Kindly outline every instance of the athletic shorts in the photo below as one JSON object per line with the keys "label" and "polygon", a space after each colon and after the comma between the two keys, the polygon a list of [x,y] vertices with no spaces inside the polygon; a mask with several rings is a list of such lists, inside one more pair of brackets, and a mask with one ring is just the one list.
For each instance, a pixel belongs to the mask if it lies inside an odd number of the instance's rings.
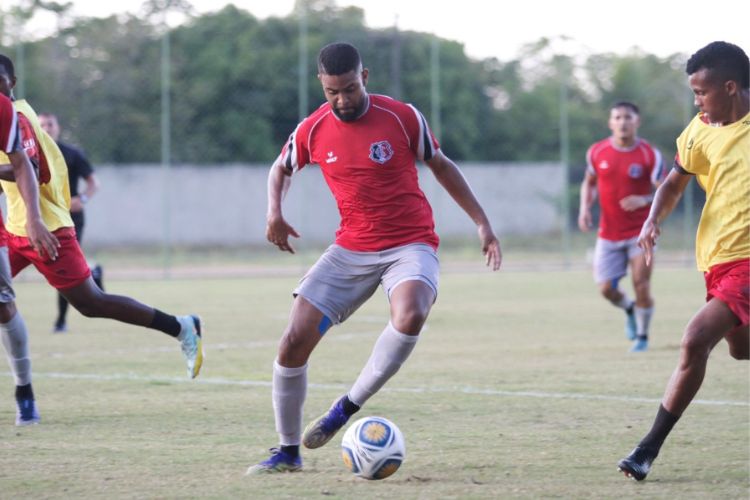
{"label": "athletic shorts", "polygon": [[77,241],[74,227],[64,227],[53,232],[60,242],[57,260],[53,261],[46,255],[42,258],[30,245],[28,238],[9,234],[8,247],[12,276],[16,276],[21,270],[31,264],[44,276],[50,285],[59,290],[65,290],[76,286],[86,281],[91,274],[88,264]]}
{"label": "athletic shorts", "polygon": [[707,302],[713,297],[725,303],[739,319],[742,326],[750,324],[750,258],[716,265],[710,268],[704,275],[707,293],[706,298]]}
{"label": "athletic shorts", "polygon": [[12,277],[8,254],[8,250],[7,246],[0,246],[0,303],[7,304],[13,302],[15,299],[15,294],[12,285]]}
{"label": "athletic shorts", "polygon": [[596,283],[603,283],[608,281],[617,280],[626,275],[629,261],[638,256],[643,254],[643,250],[637,244],[638,237],[634,237],[626,240],[612,241],[601,238],[597,238],[595,249],[593,262],[594,278]]}
{"label": "athletic shorts", "polygon": [[300,295],[316,307],[334,324],[342,323],[373,295],[378,286],[382,284],[384,291],[389,299],[396,286],[406,281],[419,280],[430,286],[437,298],[439,271],[439,262],[435,250],[429,245],[419,243],[406,245],[379,252],[358,252],[347,250],[336,244],[330,246],[303,277],[294,291],[294,296]]}

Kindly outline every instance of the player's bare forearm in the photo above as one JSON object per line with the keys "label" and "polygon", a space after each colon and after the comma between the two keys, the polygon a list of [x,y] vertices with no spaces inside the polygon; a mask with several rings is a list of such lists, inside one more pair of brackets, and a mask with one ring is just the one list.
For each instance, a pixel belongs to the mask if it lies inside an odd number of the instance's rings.
{"label": "player's bare forearm", "polygon": [[11,182],[15,182],[15,176],[12,164],[0,164],[0,180],[8,181]]}
{"label": "player's bare forearm", "polygon": [[290,175],[288,175],[281,164],[277,160],[271,168],[269,172],[268,185],[268,202],[266,236],[269,241],[283,251],[294,253],[294,249],[289,242],[289,237],[300,237],[294,228],[285,221],[282,214],[282,201],[289,188],[291,182]]}
{"label": "player's bare forearm", "polygon": [[672,169],[666,179],[659,187],[656,191],[648,218],[656,224],[663,222],[675,208],[693,175],[682,173],[676,169]]}

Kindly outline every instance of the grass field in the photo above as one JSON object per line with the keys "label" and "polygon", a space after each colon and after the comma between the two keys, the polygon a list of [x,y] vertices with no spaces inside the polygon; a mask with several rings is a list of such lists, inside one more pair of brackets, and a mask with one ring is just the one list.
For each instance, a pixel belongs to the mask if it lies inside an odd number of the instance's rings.
{"label": "grass field", "polygon": [[[270,397],[271,362],[290,307],[290,292],[299,274],[286,268],[240,277],[158,280],[109,280],[108,291],[135,296],[166,311],[201,313],[206,326],[206,362],[198,380],[187,380],[178,344],[162,334],[104,320],[89,320],[71,311],[69,335],[51,335],[55,292],[35,279],[21,279],[17,284],[18,302],[31,331],[35,389],[43,424],[27,428],[13,427],[12,379],[5,371],[6,397],[0,400],[0,498],[628,498],[747,498],[750,490],[750,429],[748,364],[731,360],[723,342],[713,353],[704,387],[668,440],[649,478],[642,484],[627,480],[616,471],[616,464],[649,429],[666,381],[676,363],[681,333],[687,320],[703,301],[702,277],[691,268],[662,266],[653,278],[657,309],[653,325],[651,351],[630,355],[623,331],[623,315],[598,297],[587,269],[536,271],[513,267],[493,275],[478,266],[445,262],[440,296],[417,348],[405,366],[360,414],[386,416],[400,425],[407,442],[407,460],[394,476],[378,483],[359,480],[344,470],[336,440],[322,449],[304,452],[305,472],[265,477],[244,477],[245,468],[267,457],[267,449],[276,444]],[[387,306],[380,292],[344,325],[332,329],[311,358],[305,420],[315,417],[351,385],[386,319]]]}

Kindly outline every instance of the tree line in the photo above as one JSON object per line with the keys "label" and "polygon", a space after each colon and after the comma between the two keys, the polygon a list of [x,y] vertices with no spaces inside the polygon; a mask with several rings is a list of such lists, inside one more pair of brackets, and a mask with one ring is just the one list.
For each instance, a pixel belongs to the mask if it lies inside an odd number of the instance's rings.
{"label": "tree line", "polygon": [[[512,61],[468,58],[462,44],[419,32],[367,28],[361,8],[338,8],[328,0],[299,0],[293,14],[263,19],[230,5],[215,13],[191,17],[188,21],[169,29],[153,15],[121,15],[104,18],[77,18],[61,24],[53,34],[23,43],[24,94],[37,109],[57,113],[65,130],[65,139],[83,146],[95,163],[157,163],[161,160],[162,66],[164,32],[169,31],[171,162],[192,164],[269,163],[299,120],[299,93],[300,9],[305,8],[307,69],[303,85],[309,98],[308,113],[324,101],[316,75],[316,55],[322,44],[343,39],[357,45],[370,72],[368,91],[391,95],[416,105],[431,123],[440,122],[440,142],[448,155],[459,161],[559,161],[561,152],[561,127],[566,127],[573,175],[582,173],[586,147],[609,133],[606,123],[611,103],[621,100],[634,100],[642,110],[641,135],[662,149],[665,159],[674,154],[674,139],[693,112],[684,74],[685,54],[661,58],[635,49],[626,55],[599,53],[568,55],[556,53],[554,40],[544,39],[527,45]],[[2,51],[13,58],[18,52],[14,44]],[[7,27],[9,12],[0,10]],[[560,120],[563,105],[567,121]]]}

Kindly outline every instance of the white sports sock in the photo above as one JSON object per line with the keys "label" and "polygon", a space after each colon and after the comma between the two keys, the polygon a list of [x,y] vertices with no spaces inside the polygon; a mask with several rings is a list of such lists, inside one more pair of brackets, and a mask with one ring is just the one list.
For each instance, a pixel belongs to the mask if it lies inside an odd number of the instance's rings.
{"label": "white sports sock", "polygon": [[301,441],[302,419],[302,412],[307,390],[307,364],[300,367],[283,367],[275,359],[273,367],[273,383],[272,396],[276,427],[280,440],[280,445],[299,445]]}
{"label": "white sports sock", "polygon": [[648,336],[650,322],[654,311],[654,307],[644,308],[636,306],[634,307],[635,314],[635,318],[637,330],[637,336]]}
{"label": "white sports sock", "polygon": [[20,313],[16,313],[12,319],[4,324],[0,324],[0,337],[6,352],[10,368],[13,373],[16,385],[21,386],[31,384],[31,364],[28,352],[28,336],[25,323]]}
{"label": "white sports sock", "polygon": [[413,350],[418,339],[418,335],[408,335],[395,330],[390,321],[375,343],[370,357],[348,394],[350,401],[361,407],[373,395],[396,373]]}

